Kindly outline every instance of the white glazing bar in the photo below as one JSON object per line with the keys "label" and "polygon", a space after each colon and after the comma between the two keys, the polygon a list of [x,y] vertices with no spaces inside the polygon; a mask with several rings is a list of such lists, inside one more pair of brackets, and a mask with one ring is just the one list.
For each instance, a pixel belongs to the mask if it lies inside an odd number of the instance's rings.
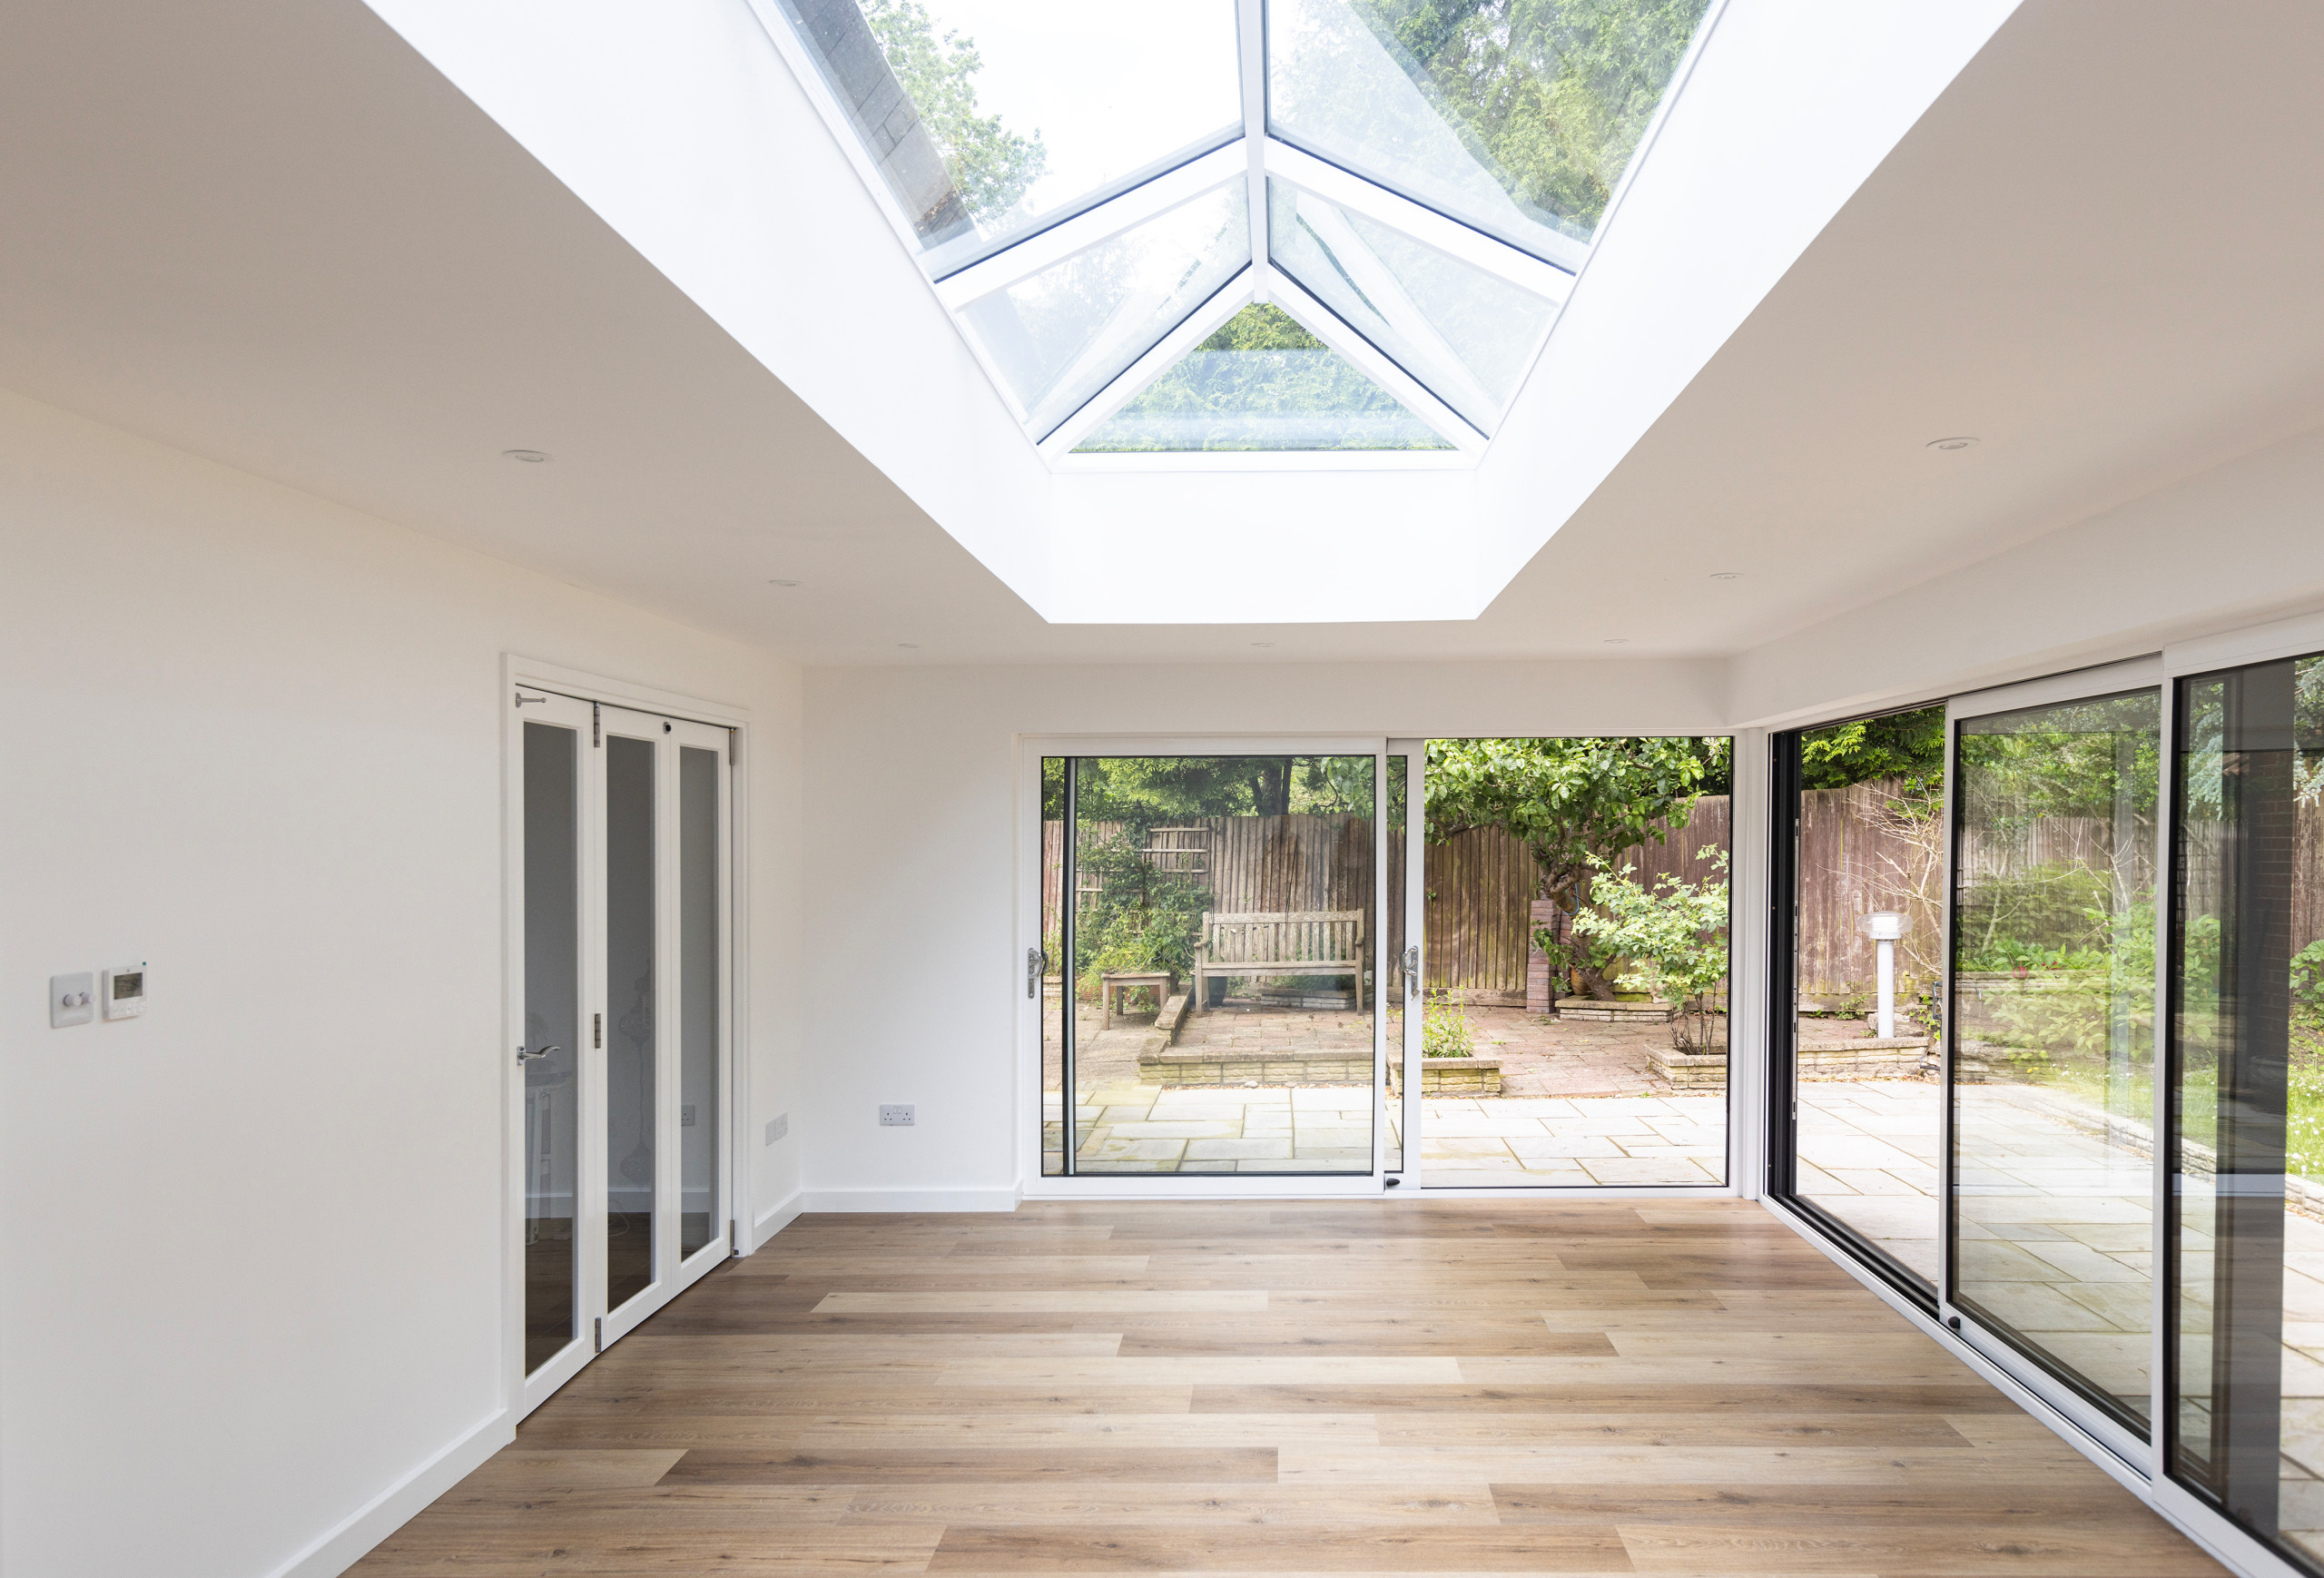
{"label": "white glazing bar", "polygon": [[936,292],[948,310],[956,311],[980,299],[1033,276],[1076,253],[1101,244],[1230,181],[1246,177],[1248,160],[1240,141],[1203,155],[936,282]]}
{"label": "white glazing bar", "polygon": [[1256,301],[1268,301],[1265,266],[1268,257],[1265,153],[1266,71],[1264,0],[1236,0],[1236,9],[1245,136],[1242,148],[1246,163]]}
{"label": "white glazing bar", "polygon": [[1092,429],[1103,423],[1254,299],[1251,292],[1256,270],[1248,268],[1039,442],[1041,453],[1053,460],[1070,452]]}
{"label": "white glazing bar", "polygon": [[1302,218],[1347,271],[1348,281],[1375,308],[1393,332],[1402,335],[1417,360],[1410,370],[1445,396],[1448,404],[1476,413],[1499,413],[1503,403],[1478,384],[1457,350],[1443,338],[1427,314],[1406,291],[1401,279],[1379,259],[1335,206],[1310,213],[1303,210]]}
{"label": "white glazing bar", "polygon": [[1458,449],[1472,457],[1481,456],[1488,439],[1427,388],[1364,339],[1281,271],[1269,268],[1266,287],[1271,300],[1308,330],[1387,391]]}
{"label": "white glazing bar", "polygon": [[1562,304],[1571,288],[1575,273],[1543,261],[1479,231],[1276,139],[1258,142],[1266,170],[1275,177],[1362,216],[1392,228],[1544,299]]}

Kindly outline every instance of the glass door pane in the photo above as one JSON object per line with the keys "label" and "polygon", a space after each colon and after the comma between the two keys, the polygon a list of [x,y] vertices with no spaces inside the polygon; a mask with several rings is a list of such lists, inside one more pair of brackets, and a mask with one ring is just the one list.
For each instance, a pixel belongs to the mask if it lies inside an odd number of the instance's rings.
{"label": "glass door pane", "polygon": [[2138,1435],[2147,1435],[2152,1374],[2152,1150],[2156,813],[2161,739],[2159,694],[2146,691],[1963,719],[1958,726],[1954,784],[1952,1302]]}
{"label": "glass door pane", "polygon": [[605,813],[606,1004],[602,1025],[606,1089],[606,1308],[615,1310],[655,1281],[653,1231],[655,1198],[656,961],[656,743],[615,733],[609,725],[604,736]]}
{"label": "glass door pane", "polygon": [[1716,1186],[1726,1177],[1729,741],[1722,737],[1432,739],[1424,747],[1423,999],[1419,1005],[1419,1134],[1404,1142],[1427,1187]]}
{"label": "glass door pane", "polygon": [[1390,1090],[1383,1107],[1386,1126],[1384,1140],[1384,1173],[1399,1176],[1404,1169],[1403,1138],[1406,1129],[1405,1040],[1407,1000],[1417,1002],[1417,969],[1408,981],[1406,970],[1407,950],[1419,942],[1407,889],[1409,833],[1408,799],[1414,743],[1390,742],[1384,786],[1385,868],[1384,912],[1387,929],[1382,952],[1380,1002]]}
{"label": "glass door pane", "polygon": [[2179,681],[2175,701],[2173,912],[2171,933],[2172,1123],[2168,1246],[2171,1261],[2168,1460],[2173,1474],[2247,1529],[2311,1567],[2324,1560],[2324,656],[2307,656]]}
{"label": "glass door pane", "polygon": [[1374,1161],[1374,755],[1084,757],[1062,764],[1059,966],[1057,1160],[1075,1173],[1371,1173]]}
{"label": "glass door pane", "polygon": [[[1777,1046],[1792,1100],[1789,1127],[1777,1143],[1777,1188],[1902,1281],[1933,1300],[1939,1267],[1939,1167],[1943,1106],[1937,1071],[1935,1000],[1944,961],[1945,708],[1934,705],[1779,736],[1777,820],[1791,875],[1788,1046]],[[1878,1020],[1881,952],[1872,915],[1885,916],[1893,1011],[1886,1026]]]}
{"label": "glass door pane", "polygon": [[580,1335],[578,1238],[576,1229],[580,1028],[579,735],[576,728],[527,721],[523,729],[525,1040],[523,1045],[525,1228],[524,1241],[525,1369],[530,1375]]}
{"label": "glass door pane", "polygon": [[718,750],[682,745],[678,751],[680,1006],[679,1090],[680,1206],[679,1248],[681,1257],[692,1255],[714,1240],[719,1222],[718,1199],[724,1114],[721,1089],[723,814],[720,790],[724,766]]}

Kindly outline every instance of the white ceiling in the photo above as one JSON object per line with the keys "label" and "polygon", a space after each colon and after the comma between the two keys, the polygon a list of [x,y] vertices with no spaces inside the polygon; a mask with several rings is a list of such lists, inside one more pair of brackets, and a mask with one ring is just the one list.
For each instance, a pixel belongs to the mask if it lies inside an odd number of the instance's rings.
{"label": "white ceiling", "polygon": [[[216,0],[202,6],[16,0],[0,25],[0,385],[813,663],[1590,656],[1735,653],[1815,623],[2324,419],[2323,124],[2312,111],[2324,11],[2288,1],[2206,9],[2199,29],[2178,5],[2031,0],[1996,35],[1678,399],[1478,620],[1290,626],[1049,626],[386,26],[355,0]],[[500,459],[515,445],[556,453],[537,468]],[[1983,440],[1955,455],[1924,447],[1954,432]]]}

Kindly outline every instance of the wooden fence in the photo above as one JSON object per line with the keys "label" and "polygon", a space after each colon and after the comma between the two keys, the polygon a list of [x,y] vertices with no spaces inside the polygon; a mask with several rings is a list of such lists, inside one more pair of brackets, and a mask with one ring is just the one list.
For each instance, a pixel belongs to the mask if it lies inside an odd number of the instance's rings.
{"label": "wooden fence", "polygon": [[[1840,999],[1866,992],[1876,973],[1876,945],[1857,932],[1856,917],[1875,910],[1900,910],[1909,917],[1897,966],[1907,976],[1935,977],[1944,947],[1942,828],[1897,813],[1904,789],[1894,781],[1876,781],[1842,789],[1807,792],[1801,796],[1797,978],[1804,999]],[[1539,883],[1524,845],[1497,829],[1468,832],[1427,850],[1425,908],[1429,982],[1474,998],[1522,1001],[1530,940],[1529,906]],[[1369,818],[1295,816],[1187,818],[1182,825],[1201,834],[1167,842],[1204,845],[1206,883],[1221,911],[1371,910],[1373,833]],[[2099,819],[2051,817],[2006,844],[1970,837],[1960,853],[1965,872],[2004,875],[2043,863],[2096,863],[2112,858],[2113,830]],[[1712,873],[1714,852],[1728,847],[1730,806],[1725,796],[1709,796],[1664,843],[1635,846],[1614,859],[1650,889],[1663,873],[1696,882]],[[2300,807],[2292,913],[2295,950],[2324,936],[2324,802]],[[1043,929],[1053,933],[1062,893],[1063,824],[1044,824]],[[1403,841],[1391,840],[1388,956],[1403,952]],[[2191,900],[2201,908],[2216,886],[2200,827],[2191,842],[2198,856],[2188,876]],[[2124,860],[2142,883],[2152,870],[2142,848]],[[1101,838],[1119,832],[1119,824],[1090,824]],[[1192,863],[1175,854],[1159,863],[1184,868]]]}
{"label": "wooden fence", "polygon": [[[1476,998],[1523,1001],[1530,941],[1529,906],[1539,888],[1537,867],[1522,843],[1496,829],[1477,829],[1428,848],[1424,875],[1425,976],[1431,984]],[[1248,912],[1363,909],[1373,906],[1373,835],[1370,817],[1290,815],[1185,818],[1177,828],[1199,831],[1206,851],[1202,881],[1218,911]],[[1649,887],[1665,872],[1699,881],[1715,871],[1708,853],[1727,847],[1729,802],[1722,795],[1699,800],[1689,819],[1665,843],[1632,847],[1611,863],[1631,864]],[[1055,820],[1043,824],[1043,931],[1054,933],[1063,893],[1064,825]],[[1402,902],[1404,859],[1402,839],[1391,839],[1389,860],[1389,957],[1400,957],[1404,942]],[[1183,849],[1193,838],[1169,839],[1179,847],[1156,863],[1195,874]],[[1085,835],[1103,840],[1118,834],[1120,823],[1085,823]]]}

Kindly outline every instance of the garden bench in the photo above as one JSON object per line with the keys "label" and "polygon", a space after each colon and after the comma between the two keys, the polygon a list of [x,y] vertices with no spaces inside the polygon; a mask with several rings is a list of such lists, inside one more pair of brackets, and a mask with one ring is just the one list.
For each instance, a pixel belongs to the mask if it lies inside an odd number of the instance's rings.
{"label": "garden bench", "polygon": [[1341,912],[1203,912],[1199,937],[1194,954],[1192,1011],[1200,1013],[1208,1008],[1207,981],[1218,978],[1348,976],[1357,1007],[1362,1008],[1366,915],[1361,911]]}

